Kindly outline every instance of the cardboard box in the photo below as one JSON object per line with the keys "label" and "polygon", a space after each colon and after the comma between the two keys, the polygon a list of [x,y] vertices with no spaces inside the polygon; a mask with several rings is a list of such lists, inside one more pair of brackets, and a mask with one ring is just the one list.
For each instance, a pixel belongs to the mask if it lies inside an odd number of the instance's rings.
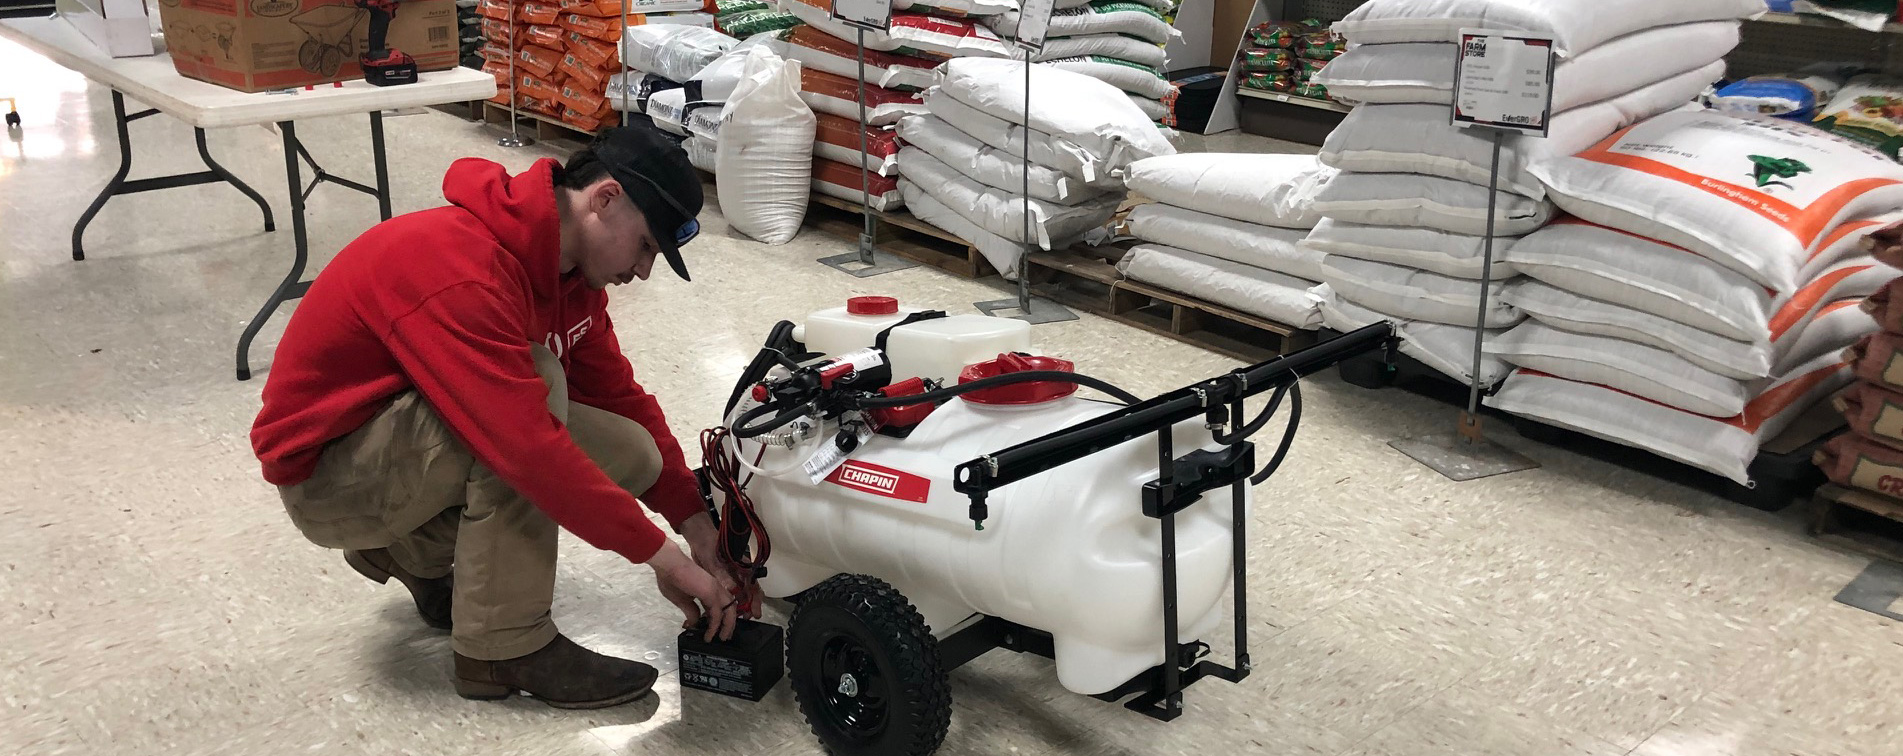
{"label": "cardboard box", "polygon": [[112,57],[136,57],[155,55],[150,21],[143,0],[56,0],[55,12]]}
{"label": "cardboard box", "polygon": [[[368,48],[369,13],[348,0],[161,0],[160,14],[168,48],[179,74],[247,92],[313,85],[362,78],[360,57]],[[399,5],[386,37],[389,45],[414,57],[421,71],[446,70],[459,64],[459,41],[455,0],[406,0]]]}

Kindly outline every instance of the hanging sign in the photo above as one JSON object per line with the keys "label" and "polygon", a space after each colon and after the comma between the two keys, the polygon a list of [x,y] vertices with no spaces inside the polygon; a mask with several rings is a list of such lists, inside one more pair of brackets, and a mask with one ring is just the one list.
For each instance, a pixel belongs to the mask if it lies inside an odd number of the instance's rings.
{"label": "hanging sign", "polygon": [[1050,25],[1051,19],[1055,11],[1055,0],[1022,0],[1019,22],[1016,32],[1016,43],[1019,48],[1035,53],[1043,50]]}
{"label": "hanging sign", "polygon": [[892,0],[833,0],[831,15],[834,19],[861,29],[873,31],[886,31],[890,29],[892,10]]}
{"label": "hanging sign", "polygon": [[1462,29],[1460,37],[1456,67],[1453,124],[1462,127],[1490,127],[1540,137],[1546,137],[1551,117],[1552,85],[1556,54],[1552,35],[1473,29]]}

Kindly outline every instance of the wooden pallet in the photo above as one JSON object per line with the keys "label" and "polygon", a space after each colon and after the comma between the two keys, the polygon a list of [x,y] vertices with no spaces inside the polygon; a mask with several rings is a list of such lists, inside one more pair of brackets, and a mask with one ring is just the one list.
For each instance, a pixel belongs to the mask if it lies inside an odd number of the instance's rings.
{"label": "wooden pallet", "polygon": [[[880,251],[939,268],[968,279],[984,278],[997,275],[997,271],[977,249],[964,240],[902,211],[873,211],[874,246]],[[816,193],[812,195],[806,224],[824,233],[856,243],[864,231],[863,206],[859,203]]]}
{"label": "wooden pallet", "polygon": [[1173,291],[1123,278],[1113,263],[1121,249],[1079,247],[1071,250],[1033,253],[1028,259],[1033,293],[1079,309],[1248,362],[1256,362],[1299,350],[1315,343],[1316,332],[1279,323]]}
{"label": "wooden pallet", "polygon": [[1843,487],[1832,483],[1820,487],[1811,501],[1810,518],[1810,533],[1818,538],[1890,561],[1903,562],[1903,501],[1871,492]]}
{"label": "wooden pallet", "polygon": [[[585,145],[593,141],[595,135],[558,119],[519,109],[516,114],[524,128],[538,141],[544,142],[563,140]],[[507,128],[510,118],[509,108],[494,102],[482,101],[483,121]]]}

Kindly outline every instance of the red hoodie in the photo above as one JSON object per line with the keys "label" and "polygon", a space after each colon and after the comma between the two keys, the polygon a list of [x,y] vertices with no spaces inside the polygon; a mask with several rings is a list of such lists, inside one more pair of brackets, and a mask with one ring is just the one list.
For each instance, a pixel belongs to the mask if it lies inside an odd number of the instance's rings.
{"label": "red hoodie", "polygon": [[565,528],[597,548],[615,551],[637,563],[649,560],[666,539],[628,494],[602,472],[571,439],[547,406],[547,388],[534,369],[531,343],[550,347],[566,369],[570,400],[630,418],[649,430],[661,452],[665,471],[644,498],[675,527],[702,509],[697,485],[655,399],[636,384],[606,314],[607,295],[560,271],[560,229],[553,180],[554,161],[545,159],[514,178],[492,161],[465,159],[454,164],[444,178],[444,195],[453,206],[408,214],[377,225],[342,250],[320,275],[296,308],[275,355],[251,438],[268,482],[288,486],[309,479],[326,444],[357,429],[406,389],[416,388],[479,461]]}

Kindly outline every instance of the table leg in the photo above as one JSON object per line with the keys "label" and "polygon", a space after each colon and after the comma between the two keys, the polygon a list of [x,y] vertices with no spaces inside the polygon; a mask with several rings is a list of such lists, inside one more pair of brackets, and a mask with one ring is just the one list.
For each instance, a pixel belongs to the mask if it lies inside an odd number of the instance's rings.
{"label": "table leg", "polygon": [[198,151],[205,164],[218,178],[235,187],[258,205],[264,216],[264,231],[275,232],[275,225],[272,210],[264,198],[213,159],[208,150],[205,130],[201,128],[194,128],[195,140]]}
{"label": "table leg", "polygon": [[370,114],[377,195],[381,218],[386,221],[392,218],[391,195],[389,183],[383,124],[383,116],[381,111],[372,111]]}
{"label": "table leg", "polygon": [[285,121],[278,124],[282,135],[291,205],[295,255],[292,268],[246,328],[237,347],[237,379],[241,381],[250,380],[251,373],[248,363],[248,350],[253,340],[276,310],[285,302],[302,296],[310,285],[301,280],[307,263],[308,247],[305,212],[305,188],[302,183],[299,164],[302,147],[296,137],[294,122]]}
{"label": "table leg", "polygon": [[132,157],[129,138],[128,123],[123,94],[114,88],[111,93],[116,131],[121,160],[120,166],[114,176],[82,215],[75,227],[72,236],[72,256],[75,261],[84,260],[82,241],[84,231],[109,198],[118,194],[129,172]]}

